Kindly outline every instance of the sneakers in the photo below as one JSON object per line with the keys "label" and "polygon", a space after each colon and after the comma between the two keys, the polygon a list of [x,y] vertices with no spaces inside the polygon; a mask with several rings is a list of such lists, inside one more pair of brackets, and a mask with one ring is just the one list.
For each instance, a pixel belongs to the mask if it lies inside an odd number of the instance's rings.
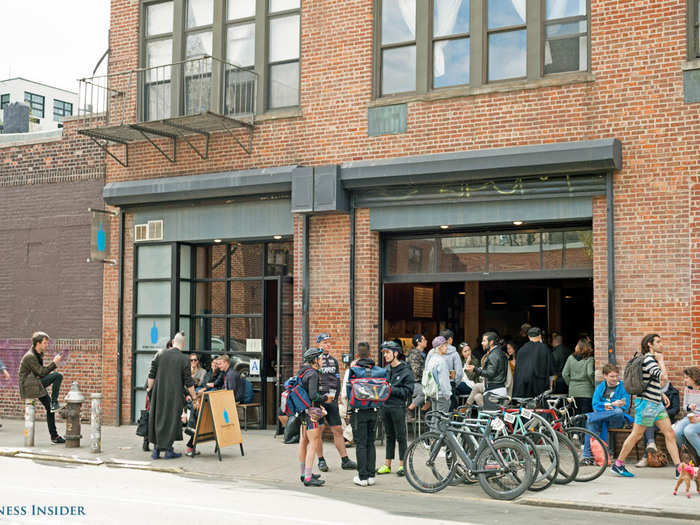
{"label": "sneakers", "polygon": [[325,480],[320,479],[312,477],[309,481],[308,481],[302,479],[303,484],[308,487],[309,486],[314,486],[319,487],[324,485],[325,484]]}
{"label": "sneakers", "polygon": [[635,467],[639,468],[643,468],[648,467],[648,458],[645,456],[644,455],[635,465]]}
{"label": "sneakers", "polygon": [[[320,480],[320,474],[312,474],[312,479],[318,480],[319,478]],[[304,482],[304,475],[301,475],[300,477],[300,481]]]}
{"label": "sneakers", "polygon": [[53,444],[63,444],[66,442],[64,438],[59,435],[55,435],[57,436],[51,438],[52,445]]}
{"label": "sneakers", "polygon": [[193,457],[201,454],[202,453],[196,450],[196,449],[192,447],[188,447],[186,450],[186,454],[185,455],[189,457]]}
{"label": "sneakers", "polygon": [[614,464],[611,468],[612,472],[622,477],[634,477],[635,475],[629,472],[626,468],[624,464],[619,466],[618,466]]}
{"label": "sneakers", "polygon": [[319,458],[318,464],[319,470],[322,472],[328,472],[329,469],[325,459],[321,458],[320,460]]}
{"label": "sneakers", "polygon": [[648,453],[653,452],[651,453],[655,453],[658,451],[657,448],[656,443],[652,441],[653,442],[649,442],[646,446],[646,452]]}
{"label": "sneakers", "polygon": [[359,486],[365,487],[368,486],[368,481],[366,480],[361,480],[358,475],[353,478],[353,483]]}
{"label": "sneakers", "polygon": [[344,470],[356,470],[357,468],[357,464],[346,456],[346,457],[342,458],[341,464],[341,468]]}
{"label": "sneakers", "polygon": [[50,408],[53,413],[57,412],[64,408],[67,405],[63,404],[59,404],[58,402],[52,402]]}
{"label": "sneakers", "polygon": [[585,457],[580,460],[579,465],[582,466],[594,466],[596,465],[595,460],[594,458],[590,457]]}
{"label": "sneakers", "polygon": [[367,485],[370,486],[374,486],[376,482],[376,479],[373,477],[369,477],[367,480]]}
{"label": "sneakers", "polygon": [[403,466],[399,466],[399,467],[396,472],[397,476],[402,477],[406,476],[405,475],[405,470]]}
{"label": "sneakers", "polygon": [[375,472],[379,475],[389,474],[391,473],[391,469],[390,467],[386,465],[383,465]]}

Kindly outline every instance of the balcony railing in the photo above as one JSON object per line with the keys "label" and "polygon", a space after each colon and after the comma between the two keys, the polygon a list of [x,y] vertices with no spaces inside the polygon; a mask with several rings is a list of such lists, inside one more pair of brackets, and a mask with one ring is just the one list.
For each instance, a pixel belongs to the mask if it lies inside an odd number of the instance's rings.
{"label": "balcony railing", "polygon": [[[175,141],[181,137],[203,158],[207,157],[209,133],[216,131],[230,131],[243,127],[249,130],[248,148],[234,135],[235,140],[249,153],[252,146],[252,129],[255,117],[258,76],[254,71],[242,68],[210,56],[206,55],[174,63],[79,79],[79,94],[78,115],[85,119],[79,132],[92,138],[127,145],[126,162],[116,158],[104,145],[98,142],[105,150],[124,166],[128,164],[128,142],[148,140],[171,161],[175,162]],[[167,137],[173,140],[172,156],[168,156],[153,140],[154,137]],[[205,153],[199,152],[187,137],[192,134],[204,135],[207,140]]]}

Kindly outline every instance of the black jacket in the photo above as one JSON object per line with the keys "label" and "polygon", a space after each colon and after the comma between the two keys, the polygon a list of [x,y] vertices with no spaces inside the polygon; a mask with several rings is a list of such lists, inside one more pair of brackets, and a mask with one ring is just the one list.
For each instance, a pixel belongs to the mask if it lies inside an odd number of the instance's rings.
{"label": "black jacket", "polygon": [[665,391],[661,390],[668,398],[670,403],[666,410],[669,417],[673,422],[680,411],[680,394],[678,390],[669,382],[669,388]]}
{"label": "black jacket", "polygon": [[232,366],[230,366],[224,377],[224,389],[229,390],[233,390],[236,403],[242,403],[245,396],[245,384],[241,376]]}
{"label": "black jacket", "polygon": [[413,373],[411,368],[406,362],[402,362],[395,367],[387,366],[387,379],[391,387],[391,392],[390,396],[385,403],[385,406],[405,406],[410,398],[411,399],[413,393],[414,379]]}
{"label": "black jacket", "polygon": [[508,362],[507,357],[500,346],[495,346],[487,356],[485,364],[483,368],[475,367],[475,372],[486,379],[486,386],[485,390],[490,390],[505,387],[507,378]]}
{"label": "black jacket", "polygon": [[321,367],[319,371],[320,381],[320,391],[325,394],[329,393],[331,389],[336,391],[336,398],[337,398],[340,385],[340,369],[338,361],[331,355],[322,354],[320,358]]}
{"label": "black jacket", "polygon": [[326,396],[320,393],[319,387],[320,377],[319,372],[307,364],[303,364],[298,371],[296,375],[301,378],[302,385],[306,391],[313,406],[317,407],[326,400]]}

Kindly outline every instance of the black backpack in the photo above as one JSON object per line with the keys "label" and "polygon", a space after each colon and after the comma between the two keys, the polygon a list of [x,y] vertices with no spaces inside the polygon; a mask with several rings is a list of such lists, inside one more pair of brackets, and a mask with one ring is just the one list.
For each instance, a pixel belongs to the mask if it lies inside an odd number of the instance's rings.
{"label": "black backpack", "polygon": [[643,371],[645,354],[635,353],[632,359],[625,366],[623,374],[623,384],[626,391],[631,395],[638,395],[645,391],[648,384],[648,381],[643,380]]}

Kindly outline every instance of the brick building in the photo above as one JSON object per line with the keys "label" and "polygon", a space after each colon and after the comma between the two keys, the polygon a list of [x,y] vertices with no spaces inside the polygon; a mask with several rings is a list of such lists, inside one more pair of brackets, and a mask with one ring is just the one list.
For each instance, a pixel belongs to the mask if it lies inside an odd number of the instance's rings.
{"label": "brick building", "polygon": [[[65,356],[58,369],[65,375],[61,393],[66,394],[72,382],[77,380],[83,393],[102,392],[102,264],[88,264],[91,220],[88,208],[102,208],[105,168],[103,152],[87,138],[76,134],[76,120],[66,119],[64,130],[48,140],[42,133],[15,134],[13,141],[0,143],[0,238],[4,251],[0,264],[0,356],[11,375],[10,381],[0,381],[0,416],[22,416],[23,406],[18,393],[17,372],[21,358],[30,346],[32,332],[39,330],[47,332],[52,339],[46,364],[58,350]],[[83,417],[90,417],[87,402],[83,408]],[[39,408],[36,415],[43,418],[43,408]]]}
{"label": "brick building", "polygon": [[122,250],[115,234],[111,243],[121,263],[104,271],[103,367],[106,421],[128,421],[142,405],[148,362],[165,334],[185,329],[192,349],[203,353],[228,351],[244,360],[260,359],[262,379],[256,384],[271,419],[277,377],[289,374],[317,332],[331,332],[338,358],[358,342],[407,337],[420,330],[433,337],[442,326],[454,328],[458,340],[473,340],[488,326],[514,336],[525,320],[562,333],[571,345],[583,331],[594,335],[597,362],[628,359],[646,332],[662,334],[676,383],[683,367],[700,362],[698,207],[698,15],[696,2],[661,0],[627,3],[609,0],[328,0],[177,0],[155,1],[111,0],[110,76],[104,81],[110,120],[79,129],[107,146],[105,202],[120,214],[111,227],[124,233]]}

